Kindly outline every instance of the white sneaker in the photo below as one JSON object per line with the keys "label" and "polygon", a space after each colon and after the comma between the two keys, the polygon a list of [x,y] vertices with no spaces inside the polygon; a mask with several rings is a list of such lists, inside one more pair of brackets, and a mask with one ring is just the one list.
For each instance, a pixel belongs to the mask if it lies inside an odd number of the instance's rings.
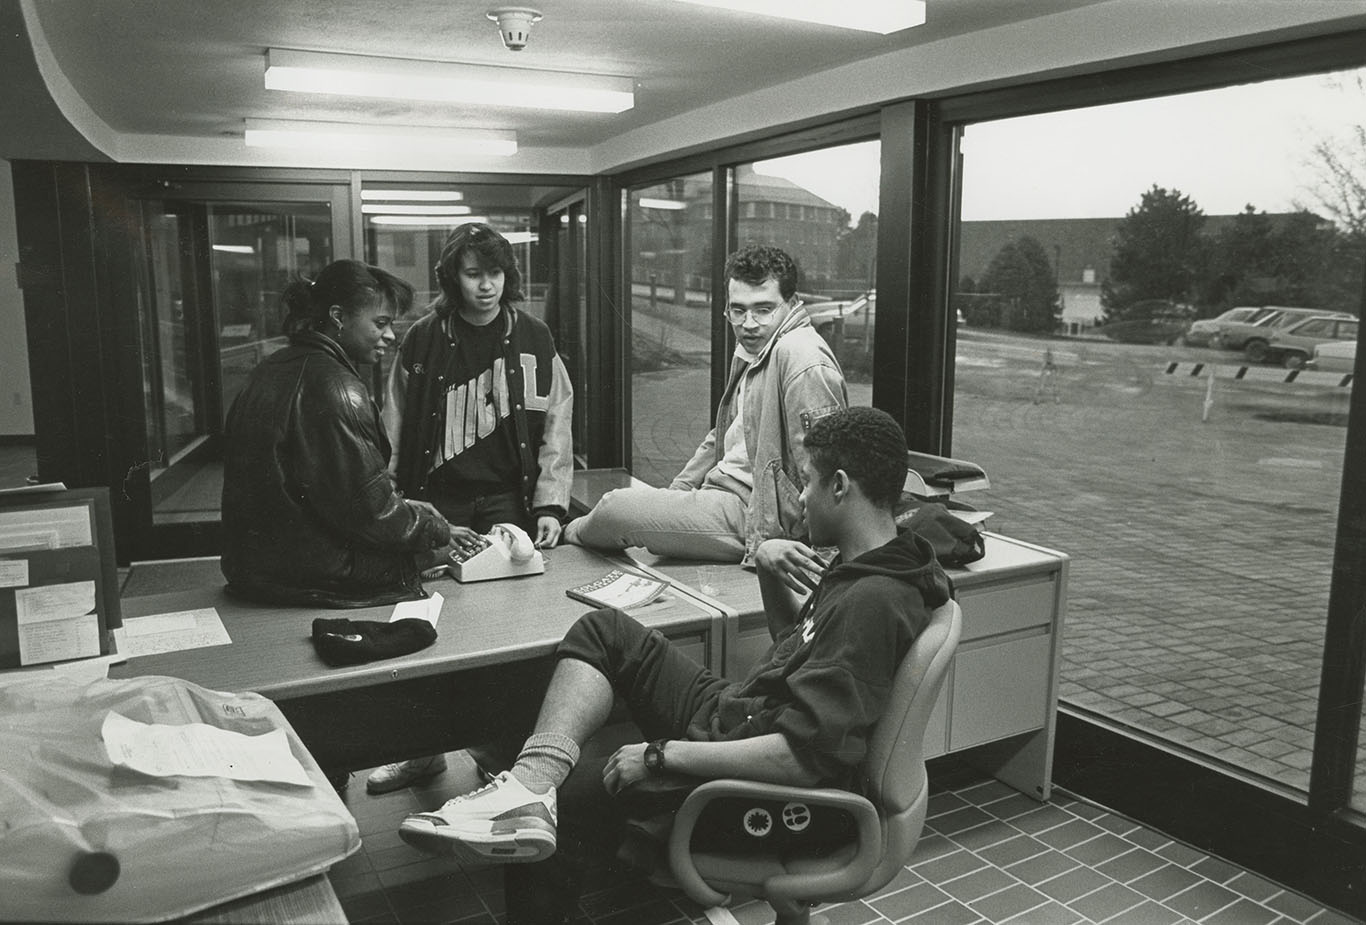
{"label": "white sneaker", "polygon": [[549,784],[526,786],[505,770],[484,787],[446,802],[438,811],[410,815],[400,825],[399,834],[404,841],[424,851],[452,856],[463,861],[496,861],[504,863],[530,863],[551,857],[556,847],[557,799],[555,786]]}
{"label": "white sneaker", "polygon": [[375,770],[368,778],[366,784],[367,793],[380,794],[403,788],[412,784],[427,780],[445,771],[447,767],[444,753],[432,756],[387,764]]}

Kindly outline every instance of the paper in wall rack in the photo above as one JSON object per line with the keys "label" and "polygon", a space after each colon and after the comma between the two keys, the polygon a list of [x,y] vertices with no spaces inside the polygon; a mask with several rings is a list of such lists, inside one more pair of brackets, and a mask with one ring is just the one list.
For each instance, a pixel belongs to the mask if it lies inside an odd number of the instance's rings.
{"label": "paper in wall rack", "polygon": [[0,669],[21,668],[107,655],[111,652],[111,631],[121,625],[110,503],[107,488],[67,489],[57,486],[45,490],[27,489],[0,492]]}

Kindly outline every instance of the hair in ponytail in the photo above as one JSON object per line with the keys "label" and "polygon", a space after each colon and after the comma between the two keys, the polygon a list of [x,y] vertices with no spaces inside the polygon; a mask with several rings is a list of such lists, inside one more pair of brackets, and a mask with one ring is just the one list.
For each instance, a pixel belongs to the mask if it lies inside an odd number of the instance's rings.
{"label": "hair in ponytail", "polygon": [[372,303],[377,296],[392,306],[392,313],[397,316],[405,312],[411,304],[414,289],[408,282],[383,269],[354,260],[339,260],[328,265],[311,281],[299,277],[287,285],[282,294],[282,301],[287,311],[283,326],[287,335],[309,331],[325,331],[332,323],[330,313],[332,306],[338,306],[347,316]]}

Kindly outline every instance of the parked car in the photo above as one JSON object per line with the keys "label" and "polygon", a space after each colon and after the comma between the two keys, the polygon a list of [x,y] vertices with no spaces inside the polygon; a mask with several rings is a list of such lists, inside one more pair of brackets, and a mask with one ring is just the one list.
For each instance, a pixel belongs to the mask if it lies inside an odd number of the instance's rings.
{"label": "parked car", "polygon": [[1265,359],[1281,362],[1287,369],[1298,369],[1309,359],[1317,346],[1335,341],[1354,341],[1358,338],[1359,320],[1353,317],[1316,316],[1301,321],[1291,326],[1270,330]]}
{"label": "parked car", "polygon": [[[809,299],[801,293],[808,316],[813,326],[828,339],[832,332],[836,320],[844,319],[847,330],[849,324],[855,322],[863,324],[862,313],[875,311],[875,290],[848,300],[819,300],[819,296]],[[872,324],[871,316],[866,323]]]}
{"label": "parked car", "polygon": [[1262,362],[1266,357],[1266,348],[1271,331],[1311,317],[1333,315],[1350,318],[1351,315],[1310,308],[1275,306],[1266,306],[1271,311],[1254,321],[1230,322],[1221,324],[1219,333],[1212,339],[1212,345],[1232,350],[1243,350],[1247,359],[1252,362]]}
{"label": "parked car", "polygon": [[1184,344],[1191,346],[1210,346],[1214,338],[1218,336],[1226,323],[1239,322],[1255,323],[1259,319],[1273,312],[1274,308],[1247,306],[1231,308],[1215,317],[1194,321],[1184,335]]}
{"label": "parked car", "polygon": [[1357,341],[1334,341],[1317,345],[1312,356],[1304,365],[1306,369],[1337,373],[1354,373]]}

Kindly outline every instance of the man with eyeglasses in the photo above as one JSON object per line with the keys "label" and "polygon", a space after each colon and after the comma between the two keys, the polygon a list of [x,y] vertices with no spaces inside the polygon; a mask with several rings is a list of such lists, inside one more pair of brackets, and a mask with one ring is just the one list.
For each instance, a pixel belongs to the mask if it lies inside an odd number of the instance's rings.
{"label": "man with eyeglasses", "polygon": [[760,543],[770,538],[806,539],[806,528],[798,498],[803,486],[802,467],[807,455],[802,443],[807,430],[817,420],[849,404],[842,370],[825,340],[817,334],[796,294],[798,269],[793,258],[777,247],[751,244],[730,255],[726,263],[727,297],[726,315],[735,333],[736,349],[713,428],[668,488],[632,487],[608,492],[589,514],[568,523],[563,534],[566,542],[608,550],[640,545],[658,555],[710,561],[751,563]]}

